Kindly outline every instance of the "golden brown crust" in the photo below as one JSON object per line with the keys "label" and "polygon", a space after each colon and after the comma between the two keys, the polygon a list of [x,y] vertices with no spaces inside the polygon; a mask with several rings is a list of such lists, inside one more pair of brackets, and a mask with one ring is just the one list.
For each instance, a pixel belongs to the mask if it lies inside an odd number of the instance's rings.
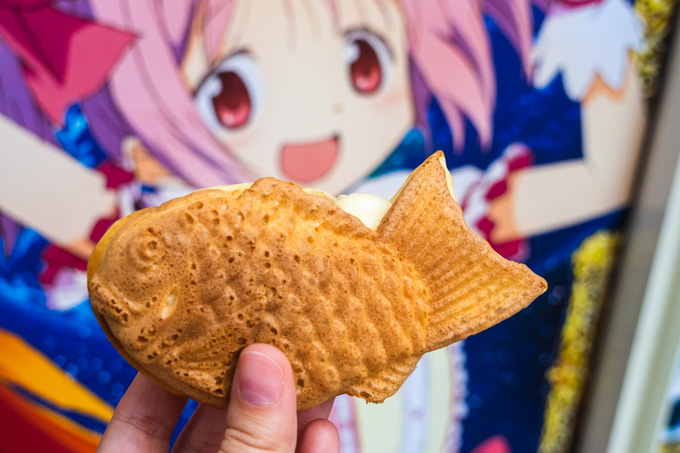
{"label": "golden brown crust", "polygon": [[[330,198],[304,193],[299,186],[264,178],[237,197],[222,191],[203,191],[155,210],[120,227],[106,245],[106,252],[94,258],[106,264],[92,267],[90,286],[93,309],[104,316],[108,330],[141,369],[190,397],[224,408],[237,354],[246,344],[262,342],[276,345],[288,355],[296,375],[300,408],[311,407],[338,393],[352,392],[374,401],[381,401],[399,387],[393,384],[373,388],[383,370],[394,364],[410,372],[425,346],[425,309],[415,293],[421,282],[413,270],[376,239],[376,233],[337,207]],[[376,288],[376,280],[384,285]]]}
{"label": "golden brown crust", "polygon": [[379,234],[396,248],[398,254],[414,264],[424,279],[426,287],[430,290],[428,306],[428,329],[427,338],[428,350],[433,350],[463,339],[488,328],[511,316],[528,305],[547,289],[547,283],[524,265],[507,260],[498,255],[485,240],[473,233],[466,225],[461,208],[455,201],[447,184],[448,172],[442,162],[443,153],[439,152],[430,157],[414,172],[397,197],[378,230]]}
{"label": "golden brown crust", "polygon": [[[338,208],[332,198],[305,192],[301,187],[269,178],[259,180],[246,190],[203,190],[135,214],[116,223],[98,245],[88,267],[88,285],[94,311],[110,341],[132,365],[167,390],[225,409],[236,361],[242,348],[251,343],[272,343],[288,356],[296,376],[299,409],[309,408],[343,392],[377,403],[394,393],[413,370],[422,354],[500,321],[531,301],[536,295],[535,276],[491,253],[466,226],[449,192],[437,153],[416,170],[376,232],[368,229],[361,221]],[[451,296],[448,281],[463,262],[447,261],[434,252],[450,253],[453,245],[470,248],[465,266],[479,264],[490,275],[483,283],[498,286],[498,276],[508,283],[478,309],[472,309],[468,299]],[[506,298],[505,292],[519,290]]]}
{"label": "golden brown crust", "polygon": [[[180,391],[172,387],[158,378],[148,371],[128,353],[124,346],[112,332],[105,317],[95,310],[93,310],[95,316],[107,338],[128,363],[151,380],[157,385],[171,392],[180,396],[187,396]],[[119,229],[125,224],[133,220],[140,211],[138,211],[114,223],[100,240],[88,262],[87,272],[88,282],[98,273],[102,258],[102,256],[107,249],[109,243]]]}

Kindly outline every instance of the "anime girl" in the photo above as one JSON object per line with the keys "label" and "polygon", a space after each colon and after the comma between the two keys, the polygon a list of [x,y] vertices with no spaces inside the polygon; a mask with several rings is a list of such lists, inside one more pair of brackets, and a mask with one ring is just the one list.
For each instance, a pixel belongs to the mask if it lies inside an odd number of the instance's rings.
{"label": "anime girl", "polygon": [[[528,56],[531,37],[530,11],[527,1],[392,2],[360,1],[321,2],[206,2],[194,10],[186,32],[170,30],[169,35],[183,40],[184,51],[180,59],[165,42],[142,39],[109,79],[108,95],[133,130],[114,132],[112,142],[100,142],[112,153],[118,152],[132,136],[141,142],[134,149],[195,186],[269,174],[313,186],[337,194],[361,180],[382,162],[415,124],[425,125],[425,114],[431,98],[436,98],[446,115],[457,143],[462,143],[465,118],[474,124],[484,145],[490,143],[495,91],[495,74],[483,19],[486,13],[503,19],[498,22],[521,56]],[[425,451],[447,442],[451,450],[459,447],[461,420],[465,413],[465,377],[463,352],[460,344],[426,358],[399,396],[383,406],[368,407],[343,396],[337,400],[336,415],[347,452],[357,448],[376,450],[369,442],[395,442],[392,448],[382,444],[376,449]],[[94,16],[136,33],[156,35],[167,26],[157,21],[164,16],[147,5],[129,2],[127,7],[102,1],[92,3]],[[113,124],[97,120],[97,109],[109,110],[106,100],[94,99],[82,105],[96,136],[106,136]],[[204,164],[212,149],[221,160]],[[396,425],[403,434],[400,439],[393,436]],[[158,86],[149,89],[148,80],[158,80]],[[163,14],[179,14],[176,9]],[[126,15],[125,8],[135,9]]]}
{"label": "anime girl", "polygon": [[[425,113],[431,98],[436,98],[446,115],[457,143],[462,142],[465,118],[474,124],[484,144],[490,141],[495,88],[493,65],[483,20],[486,13],[494,17],[524,59],[528,54],[531,36],[529,5],[525,0],[436,2],[352,0],[319,2],[219,1],[150,2],[93,0],[71,4],[69,10],[140,37],[111,71],[106,88],[80,105],[97,140],[113,163],[136,177],[116,187],[118,216],[195,187],[238,182],[266,175],[297,181],[337,194],[364,178],[392,151],[411,127],[425,124]],[[335,413],[348,452],[362,433],[350,429],[360,417],[364,430],[377,431],[370,420],[392,420],[403,428],[403,446],[423,451],[445,441],[454,450],[460,442],[459,424],[464,414],[465,381],[464,358],[460,344],[427,359],[406,385],[402,395],[372,414],[349,400],[339,399]],[[64,301],[60,280],[74,288],[83,283],[78,269],[61,266],[48,289],[54,307],[66,307],[85,299],[85,292],[69,291],[70,301]],[[70,240],[66,251],[80,250],[84,259],[94,243],[93,236]],[[102,216],[101,208],[92,214],[92,225]],[[437,395],[426,390],[434,381]]]}
{"label": "anime girl", "polygon": [[[38,230],[54,243],[51,280],[45,287],[51,307],[66,308],[86,300],[82,267],[97,238],[92,227],[141,207],[157,204],[194,188],[250,180],[260,176],[273,176],[298,182],[337,194],[357,185],[389,155],[410,128],[418,126],[427,131],[426,110],[435,98],[449,123],[456,146],[463,144],[466,120],[476,129],[482,148],[489,145],[492,135],[492,114],[495,104],[495,73],[484,18],[490,15],[512,44],[528,73],[533,29],[529,0],[392,1],[388,0],[267,1],[194,0],[150,2],[131,0],[81,0],[59,3],[62,10],[97,21],[137,37],[111,70],[105,88],[93,96],[77,98],[96,141],[105,150],[108,167],[96,167],[104,176],[78,188],[81,193],[101,192],[104,183],[116,193],[85,204],[92,207],[66,230],[82,232],[78,235],[56,234],[38,206],[22,205],[21,222],[43,226]],[[460,422],[466,412],[464,355],[460,344],[427,357],[399,395],[371,411],[346,399],[337,400],[336,417],[347,452],[360,445],[371,451],[361,433],[369,430],[382,440],[375,420],[402,426],[403,437],[394,448],[424,451],[445,445],[452,452],[460,446]],[[467,202],[467,216],[479,220],[491,217],[502,233],[502,220],[494,214],[503,210],[502,196],[489,206],[489,191],[527,158],[520,145],[498,162],[506,171],[471,171],[456,188],[458,198]],[[364,184],[391,195],[403,180],[400,173]],[[80,267],[71,265],[61,250],[80,259]],[[516,236],[499,234],[496,242],[515,240]],[[61,198],[58,180],[52,195],[57,203]],[[65,174],[81,171],[71,165]],[[60,121],[52,115],[51,125]]]}

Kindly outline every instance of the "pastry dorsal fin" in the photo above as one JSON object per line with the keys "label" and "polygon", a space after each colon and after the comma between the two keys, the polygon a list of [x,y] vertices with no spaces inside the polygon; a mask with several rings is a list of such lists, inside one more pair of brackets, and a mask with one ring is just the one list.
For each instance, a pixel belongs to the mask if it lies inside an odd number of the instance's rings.
{"label": "pastry dorsal fin", "polygon": [[493,251],[489,244],[469,229],[464,220],[462,211],[454,198],[451,178],[446,166],[442,151],[432,155],[414,171],[395,197],[393,204],[378,228],[378,234],[394,246],[401,256],[411,263],[426,283],[428,312],[427,349],[433,350],[475,334],[498,323],[524,308],[546,289],[546,282],[525,266],[505,259]]}

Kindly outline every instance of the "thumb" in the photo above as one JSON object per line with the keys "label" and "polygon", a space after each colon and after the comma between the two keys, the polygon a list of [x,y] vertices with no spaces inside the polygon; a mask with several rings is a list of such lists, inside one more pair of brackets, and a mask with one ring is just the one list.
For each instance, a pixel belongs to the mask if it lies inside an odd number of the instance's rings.
{"label": "thumb", "polygon": [[278,349],[269,345],[257,344],[246,347],[242,352],[235,373],[227,415],[227,428],[221,446],[220,452],[280,452],[291,453],[295,451],[297,435],[296,390],[291,366],[285,355]]}

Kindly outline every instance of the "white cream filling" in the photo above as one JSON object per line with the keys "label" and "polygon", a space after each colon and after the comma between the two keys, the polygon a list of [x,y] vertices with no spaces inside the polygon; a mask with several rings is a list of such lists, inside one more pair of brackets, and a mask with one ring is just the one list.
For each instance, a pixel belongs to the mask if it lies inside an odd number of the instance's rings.
{"label": "white cream filling", "polygon": [[[326,197],[334,201],[336,205],[346,212],[358,218],[364,225],[373,230],[377,229],[382,219],[390,208],[392,204],[401,191],[401,188],[391,200],[387,200],[377,195],[356,193],[347,195],[341,195],[337,198],[321,190],[310,188],[303,188],[304,192],[314,195]],[[213,187],[213,189],[218,189],[226,191],[244,190],[250,187],[253,183],[242,183],[233,185]],[[455,199],[453,183],[451,175],[446,166],[444,158],[440,158],[440,162],[445,170],[447,185],[452,197]]]}
{"label": "white cream filling", "polygon": [[356,194],[344,195],[337,198],[335,202],[338,206],[346,212],[358,218],[369,228],[373,230],[376,230],[382,219],[391,206],[391,202],[379,196],[371,194]]}
{"label": "white cream filling", "polygon": [[[312,188],[303,188],[304,192],[313,195],[326,197],[332,200],[344,211],[356,217],[369,228],[375,230],[391,206],[391,202],[379,196],[370,194],[358,194],[342,195],[336,198],[326,192]],[[212,187],[209,189],[217,189],[229,192],[248,189],[253,183],[241,183],[239,184]]]}

